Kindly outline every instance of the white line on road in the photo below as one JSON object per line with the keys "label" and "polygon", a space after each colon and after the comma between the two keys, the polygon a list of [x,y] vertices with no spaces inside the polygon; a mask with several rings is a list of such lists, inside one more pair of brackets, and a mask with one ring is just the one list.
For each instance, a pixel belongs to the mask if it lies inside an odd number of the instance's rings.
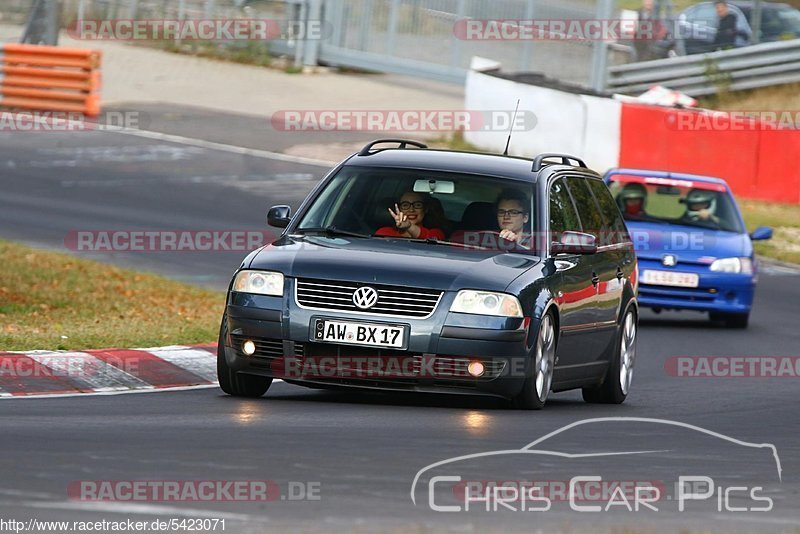
{"label": "white line on road", "polygon": [[145,138],[170,142],[238,154],[293,163],[329,168],[336,163],[329,161],[288,155],[276,152],[242,147],[176,135],[137,129],[116,127],[101,127],[97,128],[100,131],[113,132]]}

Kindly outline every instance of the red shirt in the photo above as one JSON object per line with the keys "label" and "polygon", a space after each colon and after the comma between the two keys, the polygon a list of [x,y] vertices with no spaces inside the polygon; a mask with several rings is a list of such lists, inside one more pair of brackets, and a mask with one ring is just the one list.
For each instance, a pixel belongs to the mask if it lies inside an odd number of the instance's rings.
{"label": "red shirt", "polygon": [[[443,231],[439,229],[428,229],[422,226],[419,226],[420,232],[419,239],[426,239],[433,238],[441,240],[446,239]],[[401,237],[410,237],[404,232],[397,230],[396,227],[388,226],[379,229],[374,235],[380,236]]]}

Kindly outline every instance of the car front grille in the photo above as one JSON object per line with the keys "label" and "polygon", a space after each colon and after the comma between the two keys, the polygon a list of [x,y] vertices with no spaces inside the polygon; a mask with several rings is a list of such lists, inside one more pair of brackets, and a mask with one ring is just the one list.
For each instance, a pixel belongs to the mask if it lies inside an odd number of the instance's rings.
{"label": "car front grille", "polygon": [[665,298],[679,300],[683,300],[689,302],[711,302],[718,298],[719,294],[716,289],[698,288],[689,288],[660,286],[644,284],[639,284],[639,295],[643,297],[660,298]]}
{"label": "car front grille", "polygon": [[[492,380],[502,375],[506,367],[506,361],[492,359],[412,353],[391,349],[383,349],[330,344],[306,343],[304,355],[297,354],[310,369],[318,369],[325,361],[330,368],[326,371],[332,375],[341,375],[351,377],[365,377],[383,379],[439,379]],[[476,360],[482,361],[485,368],[484,374],[477,379],[471,376],[468,371],[469,363]]]}
{"label": "car front grille", "polygon": [[[337,380],[342,378],[369,379],[383,384],[416,381],[420,379],[447,380],[458,385],[493,380],[504,374],[507,362],[495,359],[413,353],[392,349],[385,349],[329,344],[295,342],[293,353],[287,358],[284,353],[282,340],[250,337],[241,335],[231,335],[232,346],[240,357],[249,358],[256,366],[274,370],[278,376],[285,372],[296,373],[285,378],[303,379],[315,381],[329,379]],[[468,371],[469,362],[480,360],[485,366],[485,373],[479,378],[472,377]],[[242,346],[247,339],[253,341],[257,351],[251,356],[243,355]]]}
{"label": "car front grille", "polygon": [[[444,292],[438,290],[411,288],[395,286],[310,279],[297,279],[296,284],[296,301],[299,306],[311,309],[340,311],[409,318],[427,318],[433,314]],[[378,291],[378,299],[374,306],[366,310],[358,308],[353,301],[353,296],[358,287],[369,286]]]}

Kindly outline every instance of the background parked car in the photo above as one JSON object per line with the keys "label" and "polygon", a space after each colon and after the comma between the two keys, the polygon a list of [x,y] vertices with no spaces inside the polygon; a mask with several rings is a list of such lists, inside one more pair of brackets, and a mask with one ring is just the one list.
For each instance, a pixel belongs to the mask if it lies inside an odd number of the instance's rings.
{"label": "background parked car", "polygon": [[[676,48],[680,53],[691,54],[710,52],[716,49],[715,40],[718,24],[718,16],[713,2],[702,2],[685,9],[678,17],[679,36]],[[800,11],[787,4],[779,3],[761,2],[761,27],[758,42],[769,42],[800,38]],[[755,1],[736,1],[728,3],[729,11],[737,16],[737,29],[740,33],[736,40],[735,47],[747,46],[753,43],[753,19],[755,11]]]}

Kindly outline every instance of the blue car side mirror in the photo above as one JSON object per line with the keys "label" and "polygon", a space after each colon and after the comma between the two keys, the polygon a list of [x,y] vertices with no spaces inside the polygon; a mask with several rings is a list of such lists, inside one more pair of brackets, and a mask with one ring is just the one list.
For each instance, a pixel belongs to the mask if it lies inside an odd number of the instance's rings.
{"label": "blue car side mirror", "polygon": [[773,229],[769,227],[759,227],[750,234],[751,240],[768,240],[772,238],[773,234]]}
{"label": "blue car side mirror", "polygon": [[278,206],[273,206],[268,212],[267,219],[268,225],[279,228],[286,228],[289,224],[291,220],[291,207],[284,205],[280,205]]}

